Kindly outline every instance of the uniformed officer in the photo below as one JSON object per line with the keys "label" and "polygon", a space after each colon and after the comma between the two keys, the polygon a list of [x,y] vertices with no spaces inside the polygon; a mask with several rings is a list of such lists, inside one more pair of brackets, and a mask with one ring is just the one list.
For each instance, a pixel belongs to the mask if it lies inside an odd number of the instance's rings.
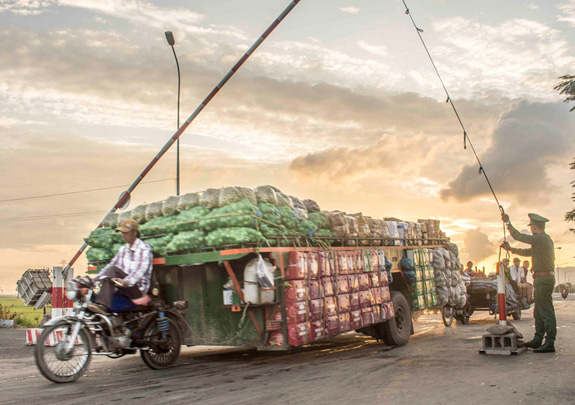
{"label": "uniformed officer", "polygon": [[506,224],[511,236],[516,240],[531,245],[528,249],[511,248],[507,241],[503,243],[501,247],[515,254],[532,257],[535,298],[534,316],[535,320],[535,336],[531,341],[524,343],[528,347],[533,348],[535,352],[541,353],[546,352],[555,352],[556,328],[556,318],[552,298],[552,294],[555,284],[554,270],[555,264],[554,242],[545,231],[545,224],[549,220],[539,215],[532,213],[528,214],[530,221],[529,225],[532,235],[522,234],[513,227],[507,214],[502,214],[502,219]]}

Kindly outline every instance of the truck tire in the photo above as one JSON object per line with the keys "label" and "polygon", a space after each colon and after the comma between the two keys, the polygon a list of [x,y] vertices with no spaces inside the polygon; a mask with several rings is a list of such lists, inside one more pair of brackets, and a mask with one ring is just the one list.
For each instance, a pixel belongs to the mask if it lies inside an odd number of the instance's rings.
{"label": "truck tire", "polygon": [[411,312],[410,307],[405,297],[402,293],[395,291],[391,291],[391,300],[393,304],[395,314],[394,318],[382,324],[382,330],[384,335],[383,339],[386,344],[391,345],[404,345],[408,343],[411,333],[412,326],[411,323]]}

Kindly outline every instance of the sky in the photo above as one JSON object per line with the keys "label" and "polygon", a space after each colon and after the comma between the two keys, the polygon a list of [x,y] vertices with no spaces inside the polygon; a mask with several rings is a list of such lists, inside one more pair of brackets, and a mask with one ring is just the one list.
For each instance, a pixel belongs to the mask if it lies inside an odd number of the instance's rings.
{"label": "sky", "polygon": [[[234,185],[250,187],[271,184],[290,195],[316,200],[322,209],[416,221],[420,218],[440,219],[444,231],[459,245],[463,261],[471,260],[489,272],[497,260],[503,233],[499,210],[469,145],[463,149],[463,132],[401,0],[302,0],[209,104],[181,137],[181,193]],[[0,249],[0,293],[15,293],[16,282],[26,269],[58,266],[69,261],[99,221],[174,133],[177,125],[177,74],[174,56],[163,32],[172,30],[181,71],[181,122],[189,116],[244,53],[290,3],[286,0],[203,1],[193,0],[5,0],[0,2]],[[539,1],[499,0],[406,0],[409,8],[499,200],[517,228],[526,231],[529,211],[550,218],[547,230],[555,241],[558,266],[575,266],[575,224],[563,222],[564,213],[573,208],[571,183],[575,176],[568,164],[573,160],[575,115],[554,88],[560,75],[575,74],[575,0]],[[176,193],[175,178],[176,156],[172,147],[133,193],[130,207],[164,199]],[[78,274],[86,270],[86,262],[83,256],[74,266]]]}

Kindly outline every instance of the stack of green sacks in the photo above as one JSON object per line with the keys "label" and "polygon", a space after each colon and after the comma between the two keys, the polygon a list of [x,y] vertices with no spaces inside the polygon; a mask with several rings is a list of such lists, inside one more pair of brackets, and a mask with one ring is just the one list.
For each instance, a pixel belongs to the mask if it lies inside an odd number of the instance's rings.
{"label": "stack of green sacks", "polygon": [[[89,262],[94,263],[109,261],[122,245],[121,235],[114,230],[124,218],[132,218],[140,224],[140,237],[152,247],[155,256],[161,256],[233,245],[257,244],[264,246],[293,246],[297,239],[298,243],[306,242],[313,245],[332,243],[334,234],[330,231],[330,224],[326,214],[319,212],[308,213],[301,202],[294,197],[289,197],[277,189],[270,186],[262,186],[253,190],[241,187],[228,187],[221,189],[210,189],[202,193],[191,193],[146,205],[140,205],[131,211],[118,214],[109,214],[103,221],[104,228],[97,228],[85,241],[91,247],[86,254]],[[294,207],[294,200],[299,201],[298,207]]]}

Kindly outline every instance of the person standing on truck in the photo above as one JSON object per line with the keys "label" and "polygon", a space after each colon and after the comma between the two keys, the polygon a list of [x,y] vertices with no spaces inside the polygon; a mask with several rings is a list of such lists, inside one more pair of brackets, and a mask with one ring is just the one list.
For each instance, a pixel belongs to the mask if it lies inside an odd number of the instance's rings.
{"label": "person standing on truck", "polygon": [[[132,300],[140,298],[146,295],[150,286],[153,263],[153,253],[151,247],[139,238],[138,223],[132,219],[128,219],[123,221],[116,231],[122,233],[122,238],[126,244],[122,246],[116,255],[94,278],[95,281],[99,280],[106,276],[122,285],[119,291],[127,297]],[[109,279],[104,279],[99,292],[96,297],[95,304],[91,305],[91,310],[102,313],[107,311],[110,307],[115,290],[115,285]]]}
{"label": "person standing on truck", "polygon": [[552,297],[553,290],[555,283],[554,271],[555,265],[554,243],[550,237],[545,231],[545,224],[549,220],[539,215],[532,213],[528,214],[530,221],[529,225],[532,235],[523,234],[513,227],[507,214],[502,214],[501,219],[506,224],[511,236],[516,240],[532,246],[526,249],[516,248],[511,248],[508,242],[503,242],[502,247],[514,254],[532,257],[535,301],[534,313],[535,323],[535,335],[533,339],[525,343],[526,347],[533,348],[536,353],[555,352],[556,328],[556,320]]}
{"label": "person standing on truck", "polygon": [[468,261],[465,269],[464,272],[465,273],[471,278],[476,276],[476,272],[473,269],[473,262],[469,261]]}

